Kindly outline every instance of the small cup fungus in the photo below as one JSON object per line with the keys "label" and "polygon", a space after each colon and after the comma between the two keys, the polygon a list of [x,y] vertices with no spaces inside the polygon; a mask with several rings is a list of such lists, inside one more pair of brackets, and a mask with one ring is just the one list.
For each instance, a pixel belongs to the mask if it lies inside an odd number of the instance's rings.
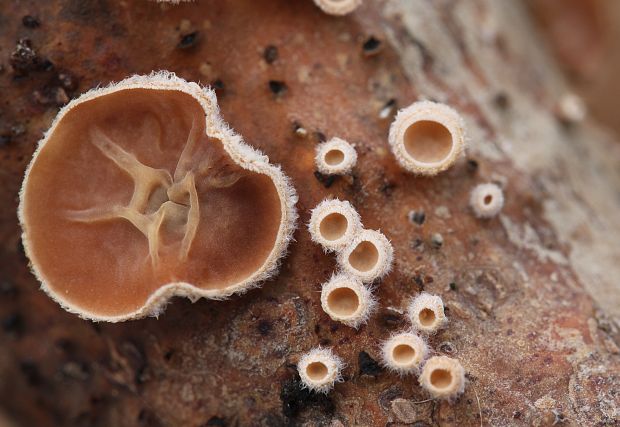
{"label": "small cup fungus", "polygon": [[408,309],[408,315],[414,329],[429,334],[433,334],[447,323],[447,319],[445,315],[443,303],[441,297],[423,292],[412,301]]}
{"label": "small cup fungus", "polygon": [[359,278],[362,282],[369,283],[386,275],[391,270],[393,259],[393,247],[387,238],[380,232],[373,230],[362,230],[338,255],[338,261],[342,269],[347,273]]}
{"label": "small cup fungus", "polygon": [[342,381],[341,371],[344,365],[341,359],[332,352],[331,349],[318,347],[303,355],[298,364],[298,371],[303,385],[312,391],[323,393],[328,393],[333,387],[335,383]]}
{"label": "small cup fungus", "polygon": [[332,277],[328,282],[323,285],[321,295],[321,302],[323,310],[329,315],[332,320],[339,321],[350,327],[357,328],[368,320],[370,315],[376,306],[376,302],[374,297],[370,290],[364,286],[360,280],[354,277],[341,274]]}
{"label": "small cup fungus", "polygon": [[63,108],[40,143],[27,170],[20,195],[19,216],[23,231],[24,245],[34,273],[47,293],[67,310],[93,320],[117,321],[157,314],[171,296],[204,297],[218,299],[247,290],[273,275],[291,237],[296,218],[294,191],[279,167],[270,164],[267,157],[244,143],[221,119],[214,92],[164,72],[145,76],[134,76],[119,83],[87,92]]}
{"label": "small cup fungus", "polygon": [[470,205],[475,215],[480,218],[490,218],[496,216],[501,210],[504,204],[504,198],[502,189],[495,184],[492,183],[478,184],[472,191],[470,197]]}
{"label": "small cup fungus", "polygon": [[424,365],[422,372],[419,378],[419,382],[424,389],[428,391],[433,398],[453,400],[464,391],[465,385],[465,373],[463,368],[458,360],[444,356],[433,356]]}
{"label": "small cup fungus", "polygon": [[357,154],[353,146],[346,141],[339,138],[333,138],[316,146],[315,158],[316,168],[320,173],[330,175],[340,175],[350,172],[357,162]]}
{"label": "small cup fungus", "polygon": [[388,139],[394,155],[401,166],[412,173],[424,175],[434,175],[447,169],[453,165],[464,149],[466,140],[464,121],[456,111],[447,105],[428,101],[419,101],[398,112],[390,128]]}
{"label": "small cup fungus", "polygon": [[311,211],[311,218],[308,227],[312,240],[322,246],[327,251],[335,251],[343,248],[352,241],[354,237],[362,228],[360,217],[354,207],[347,201],[341,201],[337,199],[331,200],[324,200]]}
{"label": "small cup fungus", "polygon": [[362,4],[362,0],[314,0],[315,4],[327,14],[336,15],[344,15],[348,14],[352,12],[358,7]]}
{"label": "small cup fungus", "polygon": [[382,344],[382,354],[383,364],[389,369],[403,375],[417,372],[428,354],[428,348],[424,340],[414,333],[404,332],[393,336]]}

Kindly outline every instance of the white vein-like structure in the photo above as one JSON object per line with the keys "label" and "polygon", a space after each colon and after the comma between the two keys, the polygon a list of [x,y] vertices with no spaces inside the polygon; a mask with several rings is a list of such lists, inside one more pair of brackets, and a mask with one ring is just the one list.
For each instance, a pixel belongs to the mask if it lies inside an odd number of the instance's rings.
{"label": "white vein-like structure", "polygon": [[[115,84],[91,90],[68,104],[59,113],[39,144],[27,169],[21,190],[18,212],[25,250],[43,290],[66,310],[91,320],[115,322],[159,314],[172,296],[184,296],[194,300],[201,298],[221,299],[249,290],[274,275],[292,237],[297,217],[295,191],[280,168],[269,163],[268,157],[245,143],[222,119],[214,91],[184,80],[167,71],[144,76],[134,76]],[[209,283],[203,287],[185,280],[182,276],[200,277],[199,263],[185,274],[183,269],[174,270],[203,249],[202,243],[212,238],[216,247],[223,236],[205,234],[202,223],[217,230],[232,230],[226,224],[230,217],[215,218],[210,203],[237,209],[234,204],[257,192],[251,188],[258,185],[271,187],[263,207],[266,219],[271,208],[277,222],[264,232],[271,236],[260,249],[265,256],[241,273],[228,266],[226,278],[217,279],[217,264],[204,271]],[[139,285],[152,290],[143,302],[133,304],[109,294],[124,289],[112,287],[104,293],[85,282],[76,283],[68,278],[73,274],[83,278],[80,268],[91,267],[107,275],[106,268],[96,267],[102,262],[128,257],[145,250],[145,263],[128,263],[128,275],[118,276],[118,284],[131,277],[131,269],[139,269],[142,274],[173,279],[150,287],[148,277]],[[47,257],[64,260],[47,242],[54,239],[73,251],[69,234],[60,227],[63,223],[67,231],[77,229],[91,237],[87,227],[101,227],[113,233],[114,239],[134,242],[113,252],[115,241],[100,240],[101,251],[85,252],[69,266],[65,276]],[[142,123],[128,123],[120,111],[99,108],[102,114],[110,114],[110,128],[102,127],[102,122],[84,129],[84,140],[76,151],[64,155],[58,147],[65,143],[72,127],[79,128],[99,119],[98,115],[90,112],[101,102],[124,94]],[[187,123],[187,141],[177,160],[164,155],[173,143],[166,139],[168,126],[180,126],[180,122]],[[93,171],[101,167],[118,178],[84,184],[89,178],[89,166],[78,162],[94,155],[98,162],[90,165]],[[74,156],[70,164],[86,172],[58,194],[47,192],[46,185],[55,185],[54,191],[69,183],[58,181],[72,176],[63,157]],[[63,196],[71,206],[71,192],[91,205],[46,212],[47,206]],[[191,120],[167,105],[166,97],[193,112]],[[132,138],[144,145],[152,143],[153,149],[131,153]],[[107,298],[106,309],[97,309],[97,294]],[[157,113],[166,118],[170,113],[180,115],[174,120],[154,120]],[[101,190],[103,195],[76,192],[75,187],[88,188],[94,193]],[[108,186],[119,193],[118,200],[105,199],[113,192]],[[145,142],[140,131],[157,138]],[[54,167],[62,174],[69,174],[64,178],[55,176]],[[113,108],[125,108],[118,98]],[[159,274],[167,268],[175,271],[169,274]],[[239,209],[238,216],[253,206]],[[201,264],[208,265],[210,259],[202,259]],[[153,105],[147,104],[148,97],[153,97]],[[123,129],[114,128],[114,123],[120,123]],[[47,217],[53,225],[46,228]],[[126,136],[126,132],[135,132],[135,136]],[[158,163],[172,165],[167,169]],[[123,189],[133,187],[133,193]],[[41,199],[50,197],[48,204]],[[231,260],[238,255],[230,253]]]}

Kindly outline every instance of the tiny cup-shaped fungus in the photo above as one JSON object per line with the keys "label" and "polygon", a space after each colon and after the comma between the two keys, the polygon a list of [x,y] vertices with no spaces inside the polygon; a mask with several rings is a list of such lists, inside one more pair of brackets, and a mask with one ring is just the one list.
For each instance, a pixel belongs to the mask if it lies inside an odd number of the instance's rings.
{"label": "tiny cup-shaped fungus", "polygon": [[23,240],[33,271],[47,293],[67,310],[93,320],[117,321],[157,314],[171,296],[221,298],[246,290],[273,275],[291,237],[296,218],[294,191],[279,167],[270,164],[267,157],[244,143],[221,119],[214,91],[162,72],[146,76],[135,76],[118,83],[86,93],[63,108],[40,143],[27,170],[20,195],[19,217],[23,230]]}
{"label": "tiny cup-shaped fungus", "polygon": [[472,191],[470,197],[470,205],[475,215],[480,218],[490,218],[496,216],[501,210],[504,204],[504,198],[502,189],[495,184],[492,183],[478,184]]}
{"label": "tiny cup-shaped fungus", "polygon": [[362,230],[338,255],[338,262],[343,270],[349,274],[359,278],[363,283],[369,283],[386,275],[391,270],[393,259],[393,247],[387,238],[380,232],[373,230]]}
{"label": "tiny cup-shaped fungus", "polygon": [[353,11],[362,4],[362,0],[314,0],[315,4],[325,12],[325,13],[333,15],[345,15]]}
{"label": "tiny cup-shaped fungus", "polygon": [[414,329],[429,334],[433,334],[447,323],[447,319],[445,315],[443,303],[441,297],[423,292],[412,301],[408,309],[408,315]]}
{"label": "tiny cup-shaped fungus", "polygon": [[347,201],[341,201],[337,199],[331,200],[324,200],[311,211],[311,218],[308,226],[311,237],[313,241],[320,244],[327,251],[331,251],[340,250],[348,244],[362,227],[360,216],[352,205]]}
{"label": "tiny cup-shaped fungus", "polygon": [[339,138],[333,138],[328,141],[321,143],[316,147],[315,162],[317,170],[322,174],[333,175],[340,175],[350,172],[357,162],[357,154],[353,146],[346,141]]}
{"label": "tiny cup-shaped fungus", "polygon": [[332,320],[339,321],[351,327],[356,328],[366,322],[376,305],[376,301],[370,290],[364,286],[360,280],[348,275],[340,274],[332,277],[328,282],[323,285],[321,295],[321,302],[323,310],[329,315]]}
{"label": "tiny cup-shaped fungus", "polygon": [[444,356],[433,356],[424,365],[421,375],[419,377],[419,384],[434,398],[450,400],[454,399],[464,391],[465,385],[465,373],[463,368],[458,360]]}
{"label": "tiny cup-shaped fungus", "polygon": [[303,385],[312,391],[323,393],[328,393],[333,387],[335,383],[342,381],[341,371],[344,365],[341,359],[333,353],[331,349],[318,347],[303,355],[298,364],[298,371]]}
{"label": "tiny cup-shaped fungus", "polygon": [[456,111],[447,105],[428,101],[416,102],[404,109],[399,111],[390,128],[388,139],[394,155],[401,166],[412,173],[424,175],[434,175],[447,169],[453,165],[464,149],[466,141],[464,121]]}
{"label": "tiny cup-shaped fungus", "polygon": [[418,372],[421,365],[428,355],[428,347],[424,340],[414,333],[408,332],[404,332],[393,336],[382,344],[382,354],[383,364],[388,368],[402,375]]}

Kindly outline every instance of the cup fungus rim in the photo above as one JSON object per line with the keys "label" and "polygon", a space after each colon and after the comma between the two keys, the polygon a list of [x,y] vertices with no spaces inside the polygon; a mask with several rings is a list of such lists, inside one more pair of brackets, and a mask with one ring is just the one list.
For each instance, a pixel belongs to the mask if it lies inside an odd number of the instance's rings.
{"label": "cup fungus rim", "polygon": [[[331,175],[341,175],[350,172],[357,162],[357,152],[351,143],[339,137],[333,137],[327,141],[319,143],[315,149],[315,163],[317,170],[321,173]],[[335,165],[328,164],[324,159],[327,152],[332,150],[340,150],[343,154],[343,160],[339,163]]]}
{"label": "cup fungus rim", "polygon": [[[398,112],[390,127],[388,140],[392,150],[399,164],[404,168],[412,173],[431,176],[444,171],[451,167],[464,150],[467,144],[467,138],[464,120],[456,110],[445,104],[425,100],[416,102]],[[431,162],[420,161],[411,155],[405,147],[404,141],[406,132],[412,125],[425,121],[437,123],[447,130],[451,138],[451,145],[450,150],[442,159]]]}
{"label": "cup fungus rim", "polygon": [[[331,279],[322,286],[321,293],[321,305],[323,310],[332,320],[340,322],[356,329],[367,322],[369,318],[376,308],[377,302],[372,292],[356,277],[346,274],[334,274]],[[334,312],[329,305],[329,297],[333,291],[338,289],[348,289],[354,292],[358,300],[358,307],[353,313],[346,315],[341,315]]]}
{"label": "cup fungus rim", "polygon": [[362,4],[362,0],[314,0],[314,3],[324,12],[328,14],[333,15],[339,16],[346,15],[352,12],[356,9]]}
{"label": "cup fungus rim", "polygon": [[[245,142],[222,118],[215,93],[210,87],[202,87],[197,83],[187,81],[168,71],[157,71],[146,75],[133,75],[118,82],[112,82],[106,86],[94,88],[84,93],[64,106],[57,114],[51,125],[40,140],[29,164],[26,169],[19,193],[18,218],[22,229],[21,236],[25,252],[29,260],[30,269],[41,285],[42,290],[65,310],[88,320],[97,321],[117,322],[161,314],[167,303],[174,296],[187,297],[193,301],[204,298],[219,300],[225,299],[235,294],[241,294],[259,286],[278,272],[280,259],[285,255],[295,229],[298,215],[295,206],[298,198],[290,179],[285,175],[280,166],[269,163],[269,157]],[[104,315],[84,309],[68,300],[61,292],[50,287],[44,273],[37,266],[36,258],[30,249],[29,228],[25,214],[27,204],[25,195],[31,171],[40,153],[70,111],[81,104],[122,91],[140,89],[181,92],[190,96],[201,106],[205,115],[205,133],[210,137],[220,141],[224,150],[237,165],[248,171],[268,176],[274,185],[280,201],[281,218],[276,238],[272,249],[262,265],[246,278],[223,289],[202,289],[188,282],[172,282],[164,284],[151,293],[142,306],[131,312],[115,315]]]}
{"label": "cup fungus rim", "polygon": [[[354,239],[356,233],[361,230],[363,226],[358,212],[349,201],[336,199],[325,199],[312,209],[308,229],[312,240],[322,246],[326,252],[337,251],[341,249]],[[347,221],[347,229],[341,238],[334,240],[328,240],[323,237],[320,227],[323,220],[328,216],[335,213],[342,215]]]}
{"label": "cup fungus rim", "polygon": [[[364,229],[338,254],[338,262],[343,270],[352,276],[359,278],[364,283],[373,281],[383,277],[391,271],[394,257],[394,249],[388,238],[382,233],[376,230]],[[349,261],[349,257],[358,245],[366,241],[370,242],[376,247],[378,254],[378,258],[375,266],[368,270],[364,271],[359,270],[352,266]]]}
{"label": "cup fungus rim", "polygon": [[[425,339],[412,331],[402,331],[394,334],[384,342],[381,348],[383,366],[401,375],[413,373],[419,373],[425,361],[429,355],[429,349]],[[412,348],[416,351],[415,355],[411,363],[405,364],[398,363],[394,360],[393,353],[394,349],[400,345],[406,345]]]}

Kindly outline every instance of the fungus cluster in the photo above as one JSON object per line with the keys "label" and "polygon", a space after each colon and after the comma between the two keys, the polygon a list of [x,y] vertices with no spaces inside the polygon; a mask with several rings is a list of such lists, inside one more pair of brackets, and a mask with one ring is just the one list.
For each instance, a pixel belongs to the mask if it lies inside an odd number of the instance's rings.
{"label": "fungus cluster", "polygon": [[339,16],[348,14],[352,12],[356,9],[362,4],[362,0],[314,0],[315,4],[322,10],[326,13],[332,15],[337,15]]}
{"label": "fungus cluster", "polygon": [[350,172],[357,162],[357,154],[354,147],[348,142],[342,139],[334,137],[328,141],[318,144],[316,148],[315,159],[316,168],[320,173],[328,175],[341,175]]}
{"label": "fungus cluster", "polygon": [[411,301],[408,310],[408,316],[411,323],[412,331],[401,332],[384,341],[381,349],[383,365],[400,375],[419,374],[418,382],[434,398],[452,400],[463,392],[465,384],[464,370],[459,361],[445,356],[434,356],[427,359],[431,352],[423,338],[415,332],[427,335],[435,333],[447,323],[441,298],[427,293],[422,293]]}
{"label": "fungus cluster", "polygon": [[366,322],[377,303],[369,288],[364,286],[389,273],[393,259],[393,248],[388,239],[378,231],[364,229],[358,213],[349,202],[336,199],[323,201],[312,210],[308,227],[312,240],[320,244],[326,252],[335,252],[340,271],[322,286],[321,301],[323,310],[333,319],[352,327],[357,328]]}
{"label": "fungus cluster", "polygon": [[414,103],[408,107],[399,111],[390,127],[388,140],[394,155],[400,165],[408,171],[416,174],[432,176],[447,169],[453,165],[465,148],[466,138],[464,121],[456,111],[447,105],[428,101],[422,101]]}
{"label": "fungus cluster", "polygon": [[493,183],[478,184],[472,191],[470,195],[470,206],[476,216],[480,218],[490,218],[496,216],[501,210],[504,204],[504,198],[502,189],[497,185]]}
{"label": "fungus cluster", "polygon": [[329,392],[333,387],[336,382],[342,381],[342,376],[341,372],[344,365],[341,359],[328,348],[317,347],[302,356],[297,365],[298,372],[303,385],[312,391],[323,393]]}
{"label": "fungus cluster", "polygon": [[40,143],[27,170],[20,195],[19,216],[23,231],[24,245],[34,273],[47,293],[67,310],[93,320],[117,321],[158,314],[168,299],[174,296],[221,298],[247,290],[272,275],[291,238],[296,218],[294,191],[279,167],[270,164],[266,156],[244,143],[221,119],[214,91],[166,73],[158,73],[147,76],[134,76],[119,83],[87,92],[62,109]]}

